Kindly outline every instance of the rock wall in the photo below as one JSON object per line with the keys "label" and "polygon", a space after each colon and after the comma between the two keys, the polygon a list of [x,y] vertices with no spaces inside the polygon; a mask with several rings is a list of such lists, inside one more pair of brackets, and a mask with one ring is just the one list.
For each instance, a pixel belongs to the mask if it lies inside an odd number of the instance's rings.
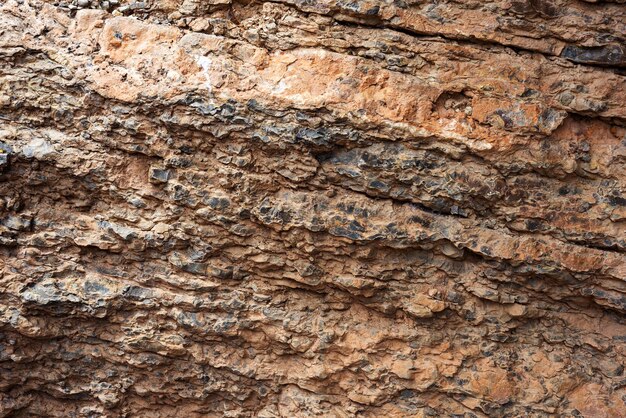
{"label": "rock wall", "polygon": [[0,417],[626,417],[626,5],[623,1],[561,0],[270,0],[151,0],[146,2],[5,0],[0,7]]}

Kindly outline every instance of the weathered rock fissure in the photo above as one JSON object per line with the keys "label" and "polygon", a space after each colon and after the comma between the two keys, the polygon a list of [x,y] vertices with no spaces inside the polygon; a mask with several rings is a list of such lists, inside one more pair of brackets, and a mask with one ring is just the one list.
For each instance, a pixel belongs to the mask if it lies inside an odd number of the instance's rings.
{"label": "weathered rock fissure", "polygon": [[0,417],[410,417],[625,416],[626,405],[626,196],[626,6],[623,1],[535,0],[530,1],[288,0],[57,1],[7,0],[0,5]]}

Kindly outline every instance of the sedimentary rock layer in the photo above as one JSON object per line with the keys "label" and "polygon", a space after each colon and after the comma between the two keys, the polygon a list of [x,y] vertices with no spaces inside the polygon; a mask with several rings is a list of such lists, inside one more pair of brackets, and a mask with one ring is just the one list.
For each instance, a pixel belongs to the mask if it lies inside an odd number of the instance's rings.
{"label": "sedimentary rock layer", "polygon": [[175,0],[142,2],[7,0],[0,9],[0,417],[520,417],[624,417],[626,409],[626,7],[623,1],[543,0],[501,0],[497,1],[339,0]]}

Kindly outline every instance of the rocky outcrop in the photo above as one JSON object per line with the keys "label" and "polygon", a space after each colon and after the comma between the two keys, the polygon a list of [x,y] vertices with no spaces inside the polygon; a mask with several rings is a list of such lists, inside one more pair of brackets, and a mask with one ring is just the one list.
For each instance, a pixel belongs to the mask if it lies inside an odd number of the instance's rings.
{"label": "rocky outcrop", "polygon": [[6,0],[0,8],[0,417],[520,417],[625,417],[626,406],[626,6],[623,1],[560,0],[436,1],[402,0],[271,0],[175,0],[146,2]]}

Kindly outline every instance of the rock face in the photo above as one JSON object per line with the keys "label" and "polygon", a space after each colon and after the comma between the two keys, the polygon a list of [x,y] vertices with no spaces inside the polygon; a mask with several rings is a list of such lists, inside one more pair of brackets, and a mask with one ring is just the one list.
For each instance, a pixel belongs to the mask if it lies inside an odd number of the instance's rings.
{"label": "rock face", "polygon": [[5,0],[0,7],[0,417],[626,417],[626,5],[623,1],[561,0],[354,0],[168,0],[144,2]]}

